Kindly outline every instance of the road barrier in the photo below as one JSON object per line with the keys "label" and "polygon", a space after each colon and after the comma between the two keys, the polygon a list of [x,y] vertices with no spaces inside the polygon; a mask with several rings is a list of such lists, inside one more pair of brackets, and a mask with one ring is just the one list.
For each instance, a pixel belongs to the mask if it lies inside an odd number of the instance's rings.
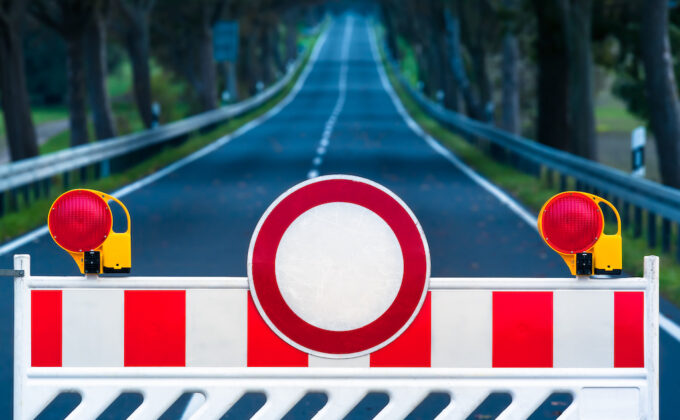
{"label": "road barrier", "polygon": [[[343,418],[383,400],[377,418],[420,417],[419,410],[435,411],[438,418],[482,418],[493,409],[505,419],[528,418],[547,410],[564,419],[659,419],[659,258],[644,257],[644,278],[590,278],[603,257],[611,265],[621,242],[598,250],[598,244],[618,237],[602,235],[602,213],[585,214],[583,203],[595,205],[599,197],[575,193],[551,199],[543,212],[543,232],[550,232],[549,245],[589,259],[589,265],[575,260],[574,278],[430,278],[430,255],[426,237],[415,215],[397,195],[375,182],[355,176],[333,175],[309,179],[285,191],[268,207],[255,228],[248,252],[246,277],[98,277],[106,266],[111,221],[105,195],[89,190],[75,190],[58,197],[50,211],[50,230],[55,241],[69,252],[85,277],[32,276],[29,255],[14,256],[14,416],[19,420],[36,418],[64,395],[79,398],[68,418],[94,418],[115,407],[119,398],[135,393],[141,402],[129,418],[160,418],[188,394],[201,394],[203,401],[191,418],[247,417],[241,410],[260,399],[256,417],[278,419],[315,404],[314,418]],[[130,252],[126,246],[115,253],[122,258]],[[98,264],[86,264],[93,255]]]}
{"label": "road barrier", "polygon": [[242,399],[260,395],[264,402],[257,418],[281,418],[310,394],[322,395],[317,418],[342,418],[369,397],[382,396],[386,400],[378,418],[403,418],[439,396],[439,418],[465,418],[478,410],[486,399],[505,394],[507,399],[501,418],[527,418],[546,403],[551,411],[563,411],[559,419],[658,419],[658,257],[645,257],[644,278],[599,279],[553,278],[430,278],[426,300],[412,324],[393,343],[362,357],[345,359],[324,358],[298,350],[271,332],[255,307],[247,278],[205,277],[44,277],[31,275],[29,255],[16,255],[14,268],[24,275],[15,277],[14,418],[33,419],[60,393],[78,394],[82,400],[69,418],[96,418],[122,394],[138,394],[143,401],[130,418],[158,418],[184,393],[199,393],[206,399],[192,418],[219,418]]}
{"label": "road barrier", "polygon": [[[486,140],[491,146],[491,154],[495,159],[512,164],[524,171],[538,177],[547,172],[548,185],[553,186],[555,174],[559,177],[558,187],[563,191],[567,190],[567,178],[572,178],[577,182],[574,189],[604,196],[622,210],[622,222],[625,229],[632,223],[634,236],[639,237],[643,231],[643,211],[646,212],[646,227],[647,241],[650,248],[656,248],[658,241],[659,224],[661,228],[661,245],[664,252],[671,251],[671,225],[675,224],[680,232],[680,190],[648,180],[636,177],[624,172],[601,164],[539,143],[519,136],[445,108],[440,104],[428,98],[406,81],[399,68],[398,62],[392,57],[385,42],[381,42],[382,49],[393,74],[401,87],[428,116],[469,140]],[[677,259],[680,260],[680,234],[675,249]]]}
{"label": "road barrier", "polygon": [[[29,201],[32,189],[35,197],[48,196],[53,176],[62,175],[65,190],[69,188],[71,171],[81,170],[81,179],[87,177],[87,167],[94,167],[100,176],[106,176],[110,171],[110,159],[131,155],[141,150],[188,138],[190,134],[207,130],[236,117],[243,115],[260,107],[283,90],[300,68],[307,53],[302,52],[283,77],[272,85],[253,96],[240,102],[225,106],[151,129],[70,148],[49,154],[0,165],[0,218],[5,212],[6,207],[16,207],[17,197],[21,192],[25,202]],[[320,30],[321,24],[314,31]]]}

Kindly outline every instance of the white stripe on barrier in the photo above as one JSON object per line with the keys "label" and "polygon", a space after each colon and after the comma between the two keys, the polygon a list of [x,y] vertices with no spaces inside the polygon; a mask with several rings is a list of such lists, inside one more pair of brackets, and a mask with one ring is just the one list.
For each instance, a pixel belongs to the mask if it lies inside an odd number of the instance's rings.
{"label": "white stripe on barrier", "polygon": [[124,358],[124,335],[123,290],[118,289],[108,290],[72,289],[62,291],[62,362],[64,367],[73,366],[93,367],[100,366],[123,366]]}
{"label": "white stripe on barrier", "polygon": [[310,354],[308,359],[309,367],[335,367],[339,368],[358,367],[369,367],[370,359],[370,355],[366,355],[358,357],[346,359],[334,359],[318,357]]}
{"label": "white stripe on barrier", "polygon": [[224,290],[196,289],[187,291],[186,298],[186,366],[246,366],[247,360],[247,310],[248,294],[247,290],[228,289]]}
{"label": "white stripe on barrier", "polygon": [[492,366],[492,291],[460,290],[452,291],[436,290],[431,293],[431,367],[474,367],[487,368]]}
{"label": "white stripe on barrier", "polygon": [[554,367],[614,367],[614,295],[612,291],[593,291],[571,290],[554,292]]}

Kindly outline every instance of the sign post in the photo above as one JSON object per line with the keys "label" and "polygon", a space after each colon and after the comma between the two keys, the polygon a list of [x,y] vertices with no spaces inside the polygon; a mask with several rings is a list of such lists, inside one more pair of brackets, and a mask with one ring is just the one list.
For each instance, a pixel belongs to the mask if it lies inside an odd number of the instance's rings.
{"label": "sign post", "polygon": [[645,177],[646,171],[644,159],[644,150],[646,143],[646,131],[644,125],[636,128],[632,131],[631,140],[632,162],[632,175],[636,177]]}
{"label": "sign post", "polygon": [[219,63],[223,66],[226,88],[222,95],[223,101],[227,102],[237,100],[238,96],[236,84],[236,64],[238,55],[239,37],[239,26],[238,21],[217,21],[213,27],[213,48],[215,61]]}

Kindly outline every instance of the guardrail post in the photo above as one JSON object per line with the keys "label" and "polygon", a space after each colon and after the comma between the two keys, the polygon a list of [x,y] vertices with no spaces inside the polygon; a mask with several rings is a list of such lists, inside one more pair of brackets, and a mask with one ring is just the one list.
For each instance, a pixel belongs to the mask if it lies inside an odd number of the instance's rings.
{"label": "guardrail post", "polygon": [[647,240],[649,248],[656,248],[656,233],[657,228],[656,221],[656,215],[650,211],[647,211]]}
{"label": "guardrail post", "polygon": [[560,176],[560,190],[562,191],[566,191],[567,189],[567,179],[566,175],[560,173],[559,178]]}
{"label": "guardrail post", "polygon": [[639,238],[641,236],[642,232],[642,210],[639,206],[634,206],[634,218],[633,235],[635,238]]}
{"label": "guardrail post", "polygon": [[42,191],[41,190],[41,182],[39,181],[37,181],[33,183],[33,185],[34,195],[35,199],[39,199],[41,196]]}
{"label": "guardrail post", "polygon": [[671,224],[670,220],[666,218],[662,218],[662,227],[661,238],[662,248],[663,252],[667,252],[670,251],[671,233]]}
{"label": "guardrail post", "polygon": [[16,212],[18,209],[18,203],[17,190],[13,188],[10,192],[8,199],[8,212]]}
{"label": "guardrail post", "polygon": [[630,224],[630,207],[628,203],[624,200],[620,199],[617,207],[621,209],[621,214],[622,228],[627,230]]}
{"label": "guardrail post", "polygon": [[21,187],[21,192],[24,198],[24,205],[28,205],[30,201],[30,194],[29,185],[23,185],[25,186]]}
{"label": "guardrail post", "polygon": [[0,217],[4,216],[5,212],[5,192],[0,192]]}
{"label": "guardrail post", "polygon": [[675,223],[676,227],[677,236],[676,243],[676,261],[680,261],[680,223]]}
{"label": "guardrail post", "polygon": [[87,181],[88,176],[87,173],[87,166],[85,166],[80,168],[80,182],[81,184]]}
{"label": "guardrail post", "polygon": [[553,187],[553,173],[550,168],[543,166],[541,166],[541,172],[543,172],[543,168],[545,168],[546,180],[546,185],[547,187],[552,189]]}
{"label": "guardrail post", "polygon": [[69,189],[70,179],[70,173],[68,172],[64,172],[63,175],[63,186],[64,190],[68,190]]}
{"label": "guardrail post", "polygon": [[110,174],[110,160],[107,159],[100,162],[99,169],[99,174],[101,178],[108,177]]}
{"label": "guardrail post", "polygon": [[51,182],[51,178],[47,178],[43,180],[43,192],[45,197],[49,197],[50,193]]}

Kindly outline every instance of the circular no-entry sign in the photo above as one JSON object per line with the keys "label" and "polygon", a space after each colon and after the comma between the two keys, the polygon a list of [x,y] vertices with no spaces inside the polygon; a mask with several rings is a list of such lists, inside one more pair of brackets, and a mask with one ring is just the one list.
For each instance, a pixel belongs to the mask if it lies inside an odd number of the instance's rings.
{"label": "circular no-entry sign", "polygon": [[415,318],[426,296],[430,271],[429,249],[420,225],[410,209],[391,191],[371,181],[354,176],[336,175],[320,177],[298,184],[276,199],[260,219],[251,240],[248,256],[248,273],[251,294],[259,312],[269,327],[286,342],[306,352],[324,357],[341,358],[354,357],[372,352],[384,346],[399,336]]}

